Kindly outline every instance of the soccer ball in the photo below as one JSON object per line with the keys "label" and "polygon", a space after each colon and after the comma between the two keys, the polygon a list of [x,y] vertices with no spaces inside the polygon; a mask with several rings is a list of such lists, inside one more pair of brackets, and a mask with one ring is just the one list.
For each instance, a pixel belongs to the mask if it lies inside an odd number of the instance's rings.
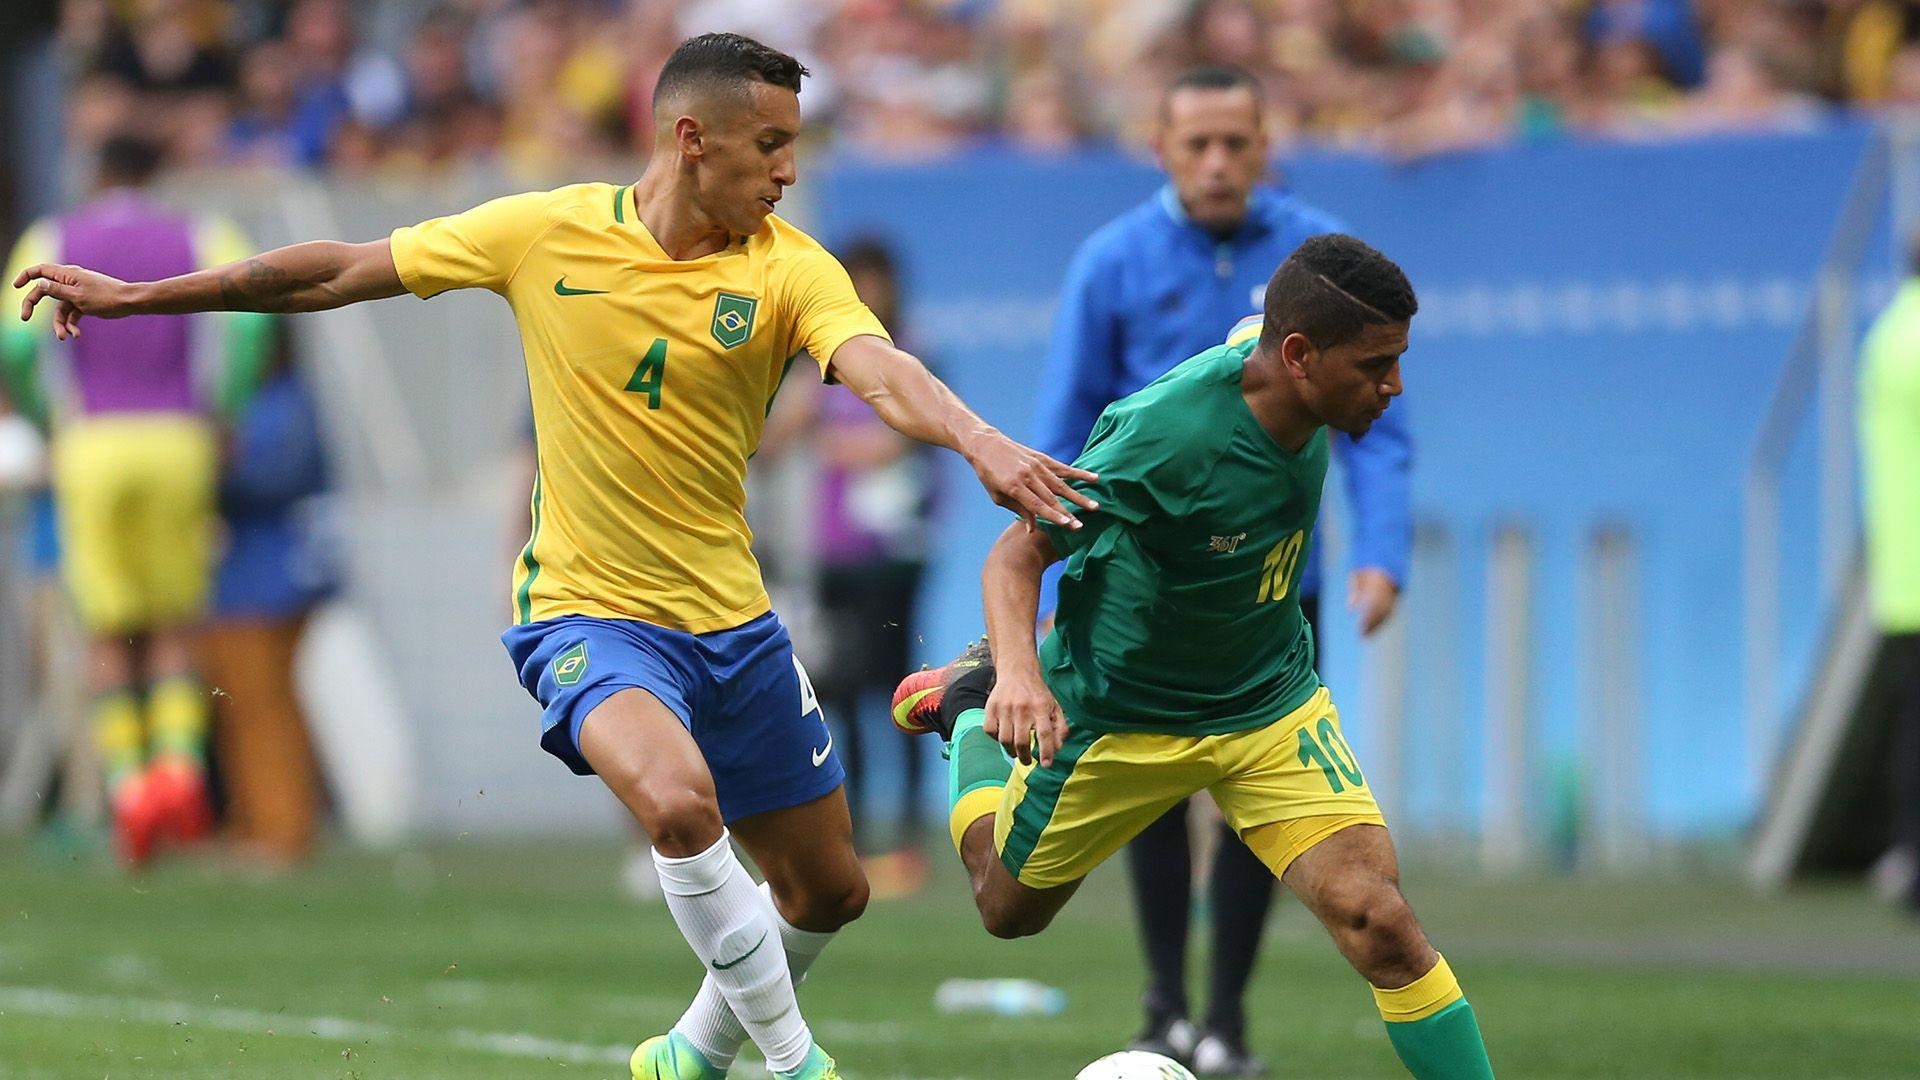
{"label": "soccer ball", "polygon": [[1140,1051],[1123,1051],[1103,1057],[1083,1068],[1074,1080],[1196,1080],[1193,1073],[1177,1062],[1161,1055]]}

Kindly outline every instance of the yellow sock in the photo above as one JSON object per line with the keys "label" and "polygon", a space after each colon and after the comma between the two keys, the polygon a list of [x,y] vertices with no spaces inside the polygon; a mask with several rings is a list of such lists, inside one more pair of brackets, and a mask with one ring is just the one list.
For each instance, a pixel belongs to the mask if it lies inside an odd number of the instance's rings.
{"label": "yellow sock", "polygon": [[1432,969],[1409,985],[1395,989],[1372,988],[1376,1004],[1383,1018],[1390,1023],[1408,1023],[1426,1019],[1464,996],[1459,984],[1444,956],[1440,956]]}
{"label": "yellow sock", "polygon": [[961,852],[965,833],[973,823],[983,817],[995,814],[1003,798],[1004,785],[987,785],[972,789],[960,797],[950,811],[950,833],[956,852]]}
{"label": "yellow sock", "polygon": [[1494,1080],[1494,1074],[1476,1017],[1443,956],[1429,972],[1405,987],[1386,990],[1374,988],[1375,999],[1396,1054],[1415,1080]]}
{"label": "yellow sock", "polygon": [[198,767],[202,765],[208,722],[208,707],[205,694],[197,679],[187,675],[167,677],[153,686],[149,694],[148,709],[156,754],[184,760]]}
{"label": "yellow sock", "polygon": [[946,747],[949,769],[948,797],[950,808],[950,835],[956,851],[961,852],[964,836],[968,828],[981,817],[996,813],[1013,767],[998,742],[984,732],[984,709],[967,709],[957,718],[951,738]]}
{"label": "yellow sock", "polygon": [[144,763],[145,749],[139,704],[131,691],[121,690],[104,694],[94,700],[91,710],[92,727],[96,744],[104,767],[108,792],[114,792],[128,779],[139,772]]}

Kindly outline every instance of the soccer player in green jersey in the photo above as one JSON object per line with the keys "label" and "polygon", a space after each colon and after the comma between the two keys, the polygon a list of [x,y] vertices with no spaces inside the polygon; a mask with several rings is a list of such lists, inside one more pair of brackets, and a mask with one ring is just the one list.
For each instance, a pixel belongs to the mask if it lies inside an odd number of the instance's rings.
{"label": "soccer player in green jersey", "polygon": [[[1327,427],[1362,435],[1401,391],[1399,364],[1417,303],[1398,266],[1353,237],[1331,233],[1305,241],[1276,271],[1267,289],[1259,338],[1202,352],[1103,412],[1077,465],[1101,477],[1079,486],[1103,508],[1081,531],[1013,526],[997,540],[982,574],[990,653],[978,645],[944,668],[909,676],[895,693],[895,721],[908,731],[936,731],[947,741],[952,832],[988,932],[1009,939],[1042,931],[1091,871],[1173,804],[1205,788],[1246,843],[1325,925],[1343,954],[1369,983],[1399,1058],[1421,1080],[1482,1080],[1493,1075],[1476,1020],[1445,960],[1432,948],[1399,889],[1395,855],[1382,818],[1314,668],[1314,645],[1297,597],[1303,552],[1315,520],[1327,463]],[[1064,558],[1055,628],[1038,650],[1032,644],[1042,571]]]}

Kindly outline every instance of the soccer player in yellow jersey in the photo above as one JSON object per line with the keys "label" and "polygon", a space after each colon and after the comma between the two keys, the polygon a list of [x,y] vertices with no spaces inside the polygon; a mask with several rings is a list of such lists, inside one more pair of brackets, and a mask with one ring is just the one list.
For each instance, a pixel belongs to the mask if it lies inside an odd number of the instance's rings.
{"label": "soccer player in yellow jersey", "polygon": [[[896,349],[827,251],[772,212],[794,180],[801,64],[740,35],[711,34],[685,41],[664,66],[654,96],[655,150],[635,185],[586,184],[505,198],[363,244],[311,242],[162,282],[129,284],[74,265],[33,265],[18,275],[24,313],[52,298],[59,337],[79,334],[81,317],[212,310],[313,311],[410,292],[425,298],[458,287],[490,288],[513,306],[528,363],[538,455],[531,539],[514,567],[515,626],[502,635],[526,688],[544,705],[542,745],[579,773],[597,773],[648,831],[674,919],[708,972],[695,1002],[670,1033],[643,1042],[632,1058],[636,1079],[709,1080],[722,1077],[749,1036],[777,1076],[819,1080],[839,1075],[799,1014],[793,987],[836,930],[862,913],[867,896],[832,741],[759,576],[744,519],[744,471],[788,362],[803,351],[904,435],[961,452],[1000,505],[1067,529],[1078,525],[1063,505],[1095,508],[1065,481],[1093,477],[1013,442],[983,422],[913,357]],[[729,836],[748,850],[769,883],[759,892],[731,850]]]}

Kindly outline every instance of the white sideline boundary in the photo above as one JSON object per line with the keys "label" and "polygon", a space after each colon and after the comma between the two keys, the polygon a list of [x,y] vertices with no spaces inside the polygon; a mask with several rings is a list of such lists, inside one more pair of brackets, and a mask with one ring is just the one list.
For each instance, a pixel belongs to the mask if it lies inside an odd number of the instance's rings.
{"label": "white sideline boundary", "polygon": [[[626,1064],[633,1048],[629,1045],[598,1045],[555,1040],[524,1032],[494,1032],[465,1029],[404,1031],[394,1026],[326,1015],[302,1016],[223,1006],[207,1006],[178,1001],[79,993],[50,987],[0,985],[0,1016],[17,1015],[71,1019],[91,1018],[166,1026],[181,1025],[263,1037],[302,1036],[338,1040],[389,1042],[405,1038],[504,1057],[558,1060],[576,1064]],[[888,1024],[839,1024],[829,1021],[819,1026],[829,1033],[838,1028],[844,1041],[861,1041],[854,1029],[867,1036],[865,1041],[886,1041]],[[738,1061],[731,1072],[745,1080],[770,1076],[760,1061]]]}

